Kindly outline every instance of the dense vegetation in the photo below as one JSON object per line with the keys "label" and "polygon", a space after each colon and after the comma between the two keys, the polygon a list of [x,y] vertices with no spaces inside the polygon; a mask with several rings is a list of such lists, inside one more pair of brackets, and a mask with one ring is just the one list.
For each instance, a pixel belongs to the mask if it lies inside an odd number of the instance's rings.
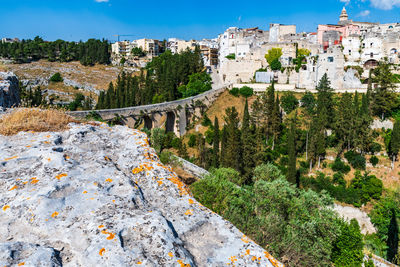
{"label": "dense vegetation", "polygon": [[110,61],[110,44],[105,40],[90,39],[85,42],[69,42],[61,40],[57,40],[52,42],[46,41],[39,37],[36,37],[32,40],[22,40],[21,42],[5,43],[0,43],[0,57],[11,59],[18,63],[24,63],[44,59],[51,61],[58,61],[62,62],[79,61],[84,65],[93,65],[97,63],[102,64],[108,64]]}
{"label": "dense vegetation", "polygon": [[167,101],[172,101],[181,98],[193,96],[211,89],[211,78],[204,70],[203,62],[201,57],[200,50],[196,49],[195,51],[186,50],[178,54],[173,54],[168,51],[153,59],[140,74],[139,76],[134,76],[123,72],[118,78],[116,84],[110,83],[108,90],[100,93],[99,100],[96,109],[104,109],[125,107],[159,103]]}
{"label": "dense vegetation", "polygon": [[[291,92],[279,97],[272,84],[266,92],[258,96],[250,108],[246,100],[242,118],[234,107],[227,108],[222,123],[216,118],[203,117],[201,124],[208,128],[204,134],[189,134],[187,146],[196,149],[196,164],[210,170],[213,175],[193,185],[193,193],[203,204],[225,217],[260,244],[267,245],[274,255],[291,266],[328,266],[331,261],[337,266],[360,266],[362,261],[362,251],[364,241],[370,251],[393,262],[398,262],[398,225],[400,196],[383,187],[382,181],[367,171],[367,155],[373,165],[379,164],[379,159],[373,155],[384,150],[393,161],[397,161],[400,148],[400,123],[396,122],[393,130],[376,131],[369,128],[374,118],[395,118],[400,109],[399,97],[393,90],[394,86],[387,77],[391,75],[390,66],[383,61],[370,75],[367,94],[335,94],[326,75],[319,82],[316,95],[309,93],[304,94],[300,102]],[[372,201],[374,208],[370,215],[379,233],[362,237],[355,222],[344,223],[322,212],[332,201],[326,194],[336,200],[359,207]],[[326,158],[329,151],[336,154],[336,160],[328,165]],[[319,222],[326,227],[326,232],[318,232]],[[328,168],[334,172],[331,176],[323,173]],[[229,93],[239,96],[239,88]],[[308,201],[316,204],[308,211]],[[348,174],[352,169],[356,170],[351,178]],[[313,234],[301,234],[304,229]],[[291,242],[285,239],[287,234],[291,237]],[[282,206],[270,204],[284,202]],[[273,218],[278,222],[278,226],[274,224]],[[297,263],[299,257],[304,263]],[[181,141],[181,147],[187,144]]]}
{"label": "dense vegetation", "polygon": [[337,266],[361,266],[363,255],[363,247],[362,236],[357,222],[353,221],[349,224],[341,221],[329,207],[334,201],[327,195],[299,189],[289,183],[280,172],[272,166],[262,165],[257,169],[262,169],[261,176],[255,175],[249,185],[243,185],[243,180],[238,172],[232,169],[216,169],[210,175],[195,183],[191,187],[194,196],[205,206],[220,214],[261,245],[268,248],[270,252],[288,266],[330,266],[331,262],[337,263]]}

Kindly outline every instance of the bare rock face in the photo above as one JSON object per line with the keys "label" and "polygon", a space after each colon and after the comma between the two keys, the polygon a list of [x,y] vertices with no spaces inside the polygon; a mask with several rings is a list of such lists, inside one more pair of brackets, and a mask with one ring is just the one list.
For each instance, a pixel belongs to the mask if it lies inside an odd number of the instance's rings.
{"label": "bare rock face", "polygon": [[12,106],[17,106],[20,102],[19,84],[18,79],[12,72],[0,72],[0,107],[7,108],[14,107]]}
{"label": "bare rock face", "polygon": [[248,238],[231,224],[196,201],[189,193],[186,187],[171,170],[160,163],[153,149],[149,147],[145,133],[119,126],[111,128],[103,124],[98,126],[84,125],[71,125],[70,130],[60,133],[22,133],[9,137],[0,136],[0,265],[51,266],[228,266],[282,266],[262,248]]}

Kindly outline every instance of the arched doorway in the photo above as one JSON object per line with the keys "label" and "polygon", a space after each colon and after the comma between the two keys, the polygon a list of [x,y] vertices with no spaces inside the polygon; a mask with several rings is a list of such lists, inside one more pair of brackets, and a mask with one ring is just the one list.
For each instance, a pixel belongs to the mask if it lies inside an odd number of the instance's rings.
{"label": "arched doorway", "polygon": [[371,69],[369,68],[374,68],[374,67],[378,66],[379,62],[378,61],[374,59],[369,59],[371,60],[367,60],[364,64],[364,68]]}

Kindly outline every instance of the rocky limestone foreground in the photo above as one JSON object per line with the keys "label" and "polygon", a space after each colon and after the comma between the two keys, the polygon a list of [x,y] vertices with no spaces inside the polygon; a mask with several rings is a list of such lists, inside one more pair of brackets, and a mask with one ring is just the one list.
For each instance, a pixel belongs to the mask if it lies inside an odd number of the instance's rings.
{"label": "rocky limestone foreground", "polygon": [[21,133],[10,137],[0,136],[0,266],[22,265],[29,266],[200,266],[282,266],[262,248],[253,242],[231,224],[203,206],[190,196],[185,186],[171,170],[160,163],[153,149],[149,147],[145,133],[119,126],[111,128],[103,124],[98,126],[86,125],[71,125],[70,130],[59,133]]}
{"label": "rocky limestone foreground", "polygon": [[16,106],[20,103],[19,82],[17,77],[11,72],[0,72],[0,109],[5,108],[9,108],[15,106]]}

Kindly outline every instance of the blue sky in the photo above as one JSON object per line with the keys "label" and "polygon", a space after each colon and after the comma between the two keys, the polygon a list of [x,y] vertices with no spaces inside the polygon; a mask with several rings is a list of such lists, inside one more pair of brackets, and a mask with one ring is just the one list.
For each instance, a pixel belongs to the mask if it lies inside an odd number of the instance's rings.
{"label": "blue sky", "polygon": [[345,5],[351,18],[358,21],[387,22],[400,22],[400,0],[312,0],[308,1],[288,0],[249,0],[241,1],[235,0],[199,1],[185,0],[164,1],[112,0],[0,0],[0,36],[27,38],[32,38],[37,35],[47,40],[63,39],[68,40],[85,40],[89,38],[105,38],[111,40],[116,40],[115,34],[133,34],[128,39],[135,39],[144,37],[161,39],[171,37],[190,39],[213,38],[230,26],[247,27],[253,27],[257,26],[263,29],[268,29],[270,23],[296,24],[298,31],[315,31],[318,24],[336,23],[342,7]]}

